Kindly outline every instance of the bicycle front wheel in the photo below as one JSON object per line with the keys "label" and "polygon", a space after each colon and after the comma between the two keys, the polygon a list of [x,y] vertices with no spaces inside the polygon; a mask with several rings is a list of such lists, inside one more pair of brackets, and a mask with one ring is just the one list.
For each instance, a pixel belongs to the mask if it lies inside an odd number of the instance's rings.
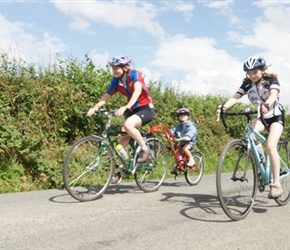
{"label": "bicycle front wheel", "polygon": [[150,138],[145,141],[146,145],[150,149],[150,153],[147,162],[141,164],[136,162],[138,155],[135,156],[136,171],[134,175],[135,181],[139,188],[145,192],[150,192],[158,190],[164,180],[166,176],[168,165],[168,152],[166,147],[163,142],[156,138]]}
{"label": "bicycle front wheel", "polygon": [[188,184],[192,186],[197,185],[200,181],[202,177],[204,170],[204,162],[201,153],[197,152],[192,152],[192,156],[194,160],[196,165],[192,167],[186,167],[185,174],[185,178]]}
{"label": "bicycle front wheel", "polygon": [[102,145],[103,139],[96,136],[89,136],[81,139],[74,144],[66,156],[63,167],[63,178],[65,186],[69,194],[74,198],[80,201],[90,201],[99,198],[105,191],[109,185],[115,169],[115,162],[111,148],[107,145]]}
{"label": "bicycle front wheel", "polygon": [[246,217],[253,205],[256,196],[257,186],[257,173],[253,158],[252,151],[247,150],[247,146],[245,142],[241,140],[233,140],[226,145],[220,156],[217,169],[216,181],[218,197],[223,210],[228,217],[235,221],[243,219]]}

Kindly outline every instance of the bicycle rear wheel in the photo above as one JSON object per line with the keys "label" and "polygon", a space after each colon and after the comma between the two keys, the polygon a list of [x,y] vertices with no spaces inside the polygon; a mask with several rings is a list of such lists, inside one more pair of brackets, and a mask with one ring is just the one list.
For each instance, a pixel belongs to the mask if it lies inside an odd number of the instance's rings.
{"label": "bicycle rear wheel", "polygon": [[164,180],[166,176],[168,165],[168,152],[166,147],[163,142],[156,138],[150,138],[145,141],[146,145],[150,148],[150,154],[147,162],[141,164],[136,162],[138,155],[135,156],[136,171],[134,175],[135,181],[139,188],[145,192],[152,192],[158,190]]}
{"label": "bicycle rear wheel", "polygon": [[66,156],[63,167],[63,178],[65,186],[69,194],[74,198],[80,201],[90,201],[99,198],[105,191],[109,185],[115,169],[115,163],[111,147],[102,145],[103,139],[96,136],[89,136],[81,139],[74,144]]}
{"label": "bicycle rear wheel", "polygon": [[286,145],[282,144],[284,145],[278,145],[279,149],[279,154],[281,158],[282,158],[284,162],[288,167],[286,169],[282,163],[280,163],[280,183],[283,190],[283,192],[281,196],[279,198],[275,199],[276,203],[281,206],[285,205],[289,202],[290,198],[290,173],[287,171],[289,171],[289,152]]}
{"label": "bicycle rear wheel", "polygon": [[185,170],[185,178],[188,184],[192,186],[197,185],[200,181],[202,177],[204,170],[204,163],[203,158],[200,152],[192,152],[192,156],[195,162],[196,166],[192,167],[186,167]]}
{"label": "bicycle rear wheel", "polygon": [[252,152],[247,150],[247,146],[245,142],[241,140],[233,140],[226,145],[221,154],[218,165],[216,178],[217,192],[219,200],[223,210],[230,219],[238,221],[245,218],[252,207],[256,196],[257,186],[257,173],[253,158]]}

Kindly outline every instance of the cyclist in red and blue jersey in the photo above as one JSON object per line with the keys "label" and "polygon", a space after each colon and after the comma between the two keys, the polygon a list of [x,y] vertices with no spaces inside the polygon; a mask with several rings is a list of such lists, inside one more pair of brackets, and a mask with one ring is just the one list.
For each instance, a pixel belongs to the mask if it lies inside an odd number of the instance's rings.
{"label": "cyclist in red and blue jersey", "polygon": [[[131,137],[140,145],[141,149],[137,162],[141,163],[146,161],[149,155],[149,150],[144,142],[142,135],[138,129],[152,121],[154,117],[154,109],[151,96],[140,71],[130,68],[131,59],[126,56],[115,56],[109,63],[112,68],[112,71],[114,76],[107,91],[95,106],[88,111],[87,116],[92,116],[97,111],[117,92],[119,92],[127,97],[127,104],[119,108],[116,113],[116,116],[122,116],[126,111],[126,119],[121,130],[127,132],[130,136],[121,136],[119,143],[126,149]],[[120,171],[116,176],[118,184],[122,178]]]}

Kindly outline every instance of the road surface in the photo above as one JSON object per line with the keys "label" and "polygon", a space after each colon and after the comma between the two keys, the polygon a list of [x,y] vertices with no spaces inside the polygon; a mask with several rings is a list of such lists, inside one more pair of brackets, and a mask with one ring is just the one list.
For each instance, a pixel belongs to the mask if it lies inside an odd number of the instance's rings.
{"label": "road surface", "polygon": [[155,193],[145,193],[138,189],[135,183],[123,183],[111,186],[103,197],[95,201],[82,203],[71,198],[65,190],[52,190],[5,194],[0,194],[0,223],[1,227],[0,242],[0,249],[56,249],[85,250],[102,249],[152,250],[159,249],[266,249],[290,249],[290,204],[280,208],[273,200],[267,199],[268,189],[263,193],[258,195],[252,211],[244,220],[236,222],[232,221],[223,213],[216,196],[215,175],[203,176],[198,186],[190,187],[182,176],[178,180],[166,179],[164,185]]}

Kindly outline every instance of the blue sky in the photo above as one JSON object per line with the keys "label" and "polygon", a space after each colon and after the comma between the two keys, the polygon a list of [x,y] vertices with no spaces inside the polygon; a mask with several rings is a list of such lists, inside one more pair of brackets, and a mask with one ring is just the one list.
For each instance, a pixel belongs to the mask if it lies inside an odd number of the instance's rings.
{"label": "blue sky", "polygon": [[[194,1],[133,1],[64,0],[12,1],[0,0],[0,50],[13,56],[24,58],[27,62],[45,64],[53,61],[54,55],[59,54],[65,59],[71,56],[82,61],[87,53],[97,67],[104,67],[113,56],[120,54],[127,55],[132,58],[134,67],[142,71],[147,80],[160,80],[164,83],[175,85],[184,90],[203,95],[210,94],[228,96],[233,95],[240,85],[244,76],[243,67],[244,60],[253,55],[259,55],[265,58],[268,64],[272,64],[268,71],[278,74],[281,87],[280,101],[286,106],[290,106],[290,1],[237,1],[233,0],[225,1],[206,1],[202,0]],[[243,97],[243,102],[247,102],[247,97]]]}

